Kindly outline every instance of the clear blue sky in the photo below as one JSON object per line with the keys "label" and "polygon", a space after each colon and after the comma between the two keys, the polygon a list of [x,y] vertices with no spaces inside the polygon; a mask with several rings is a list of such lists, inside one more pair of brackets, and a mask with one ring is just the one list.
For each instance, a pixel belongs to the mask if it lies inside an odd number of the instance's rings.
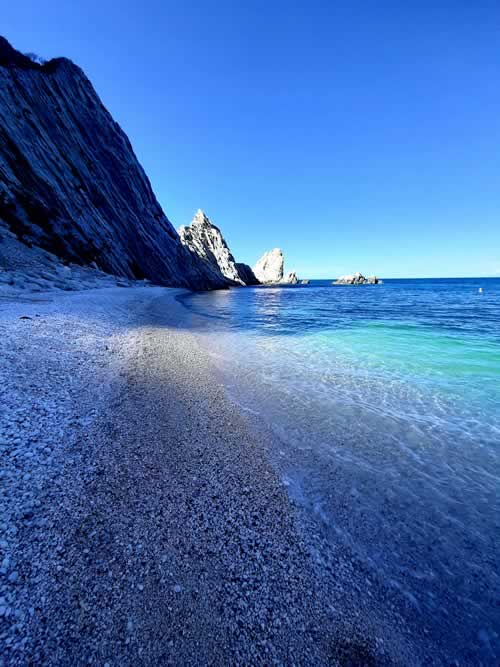
{"label": "clear blue sky", "polygon": [[295,269],[304,277],[328,277],[357,270],[387,277],[500,275],[500,3],[480,0],[403,0],[302,1],[291,0],[194,2],[187,1],[25,0],[3,5],[1,31],[19,50],[36,52],[45,57],[67,55],[84,69],[108,108],[127,133],[167,215],[176,227],[189,222],[197,207],[202,208],[223,231],[237,259],[253,264],[263,251],[278,245],[285,251],[288,269]]}

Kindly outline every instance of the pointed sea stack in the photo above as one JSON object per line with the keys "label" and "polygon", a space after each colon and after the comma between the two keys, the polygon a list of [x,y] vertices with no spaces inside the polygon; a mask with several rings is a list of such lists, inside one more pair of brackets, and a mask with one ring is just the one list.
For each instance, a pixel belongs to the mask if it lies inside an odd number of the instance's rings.
{"label": "pointed sea stack", "polygon": [[198,209],[190,225],[179,227],[179,235],[182,242],[191,252],[196,254],[211,270],[217,272],[230,283],[236,285],[246,285],[248,280],[253,281],[252,277],[248,272],[249,267],[243,264],[237,264],[219,228],[215,226],[202,210]]}

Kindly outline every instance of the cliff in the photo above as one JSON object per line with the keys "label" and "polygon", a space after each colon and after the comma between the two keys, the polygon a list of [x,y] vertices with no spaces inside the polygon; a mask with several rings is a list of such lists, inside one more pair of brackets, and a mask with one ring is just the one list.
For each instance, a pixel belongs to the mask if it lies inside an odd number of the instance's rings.
{"label": "cliff", "polygon": [[243,281],[247,286],[253,286],[261,284],[256,277],[251,267],[244,263],[236,263],[237,270],[239,275]]}
{"label": "cliff", "polygon": [[83,265],[94,263],[101,270],[128,278],[147,278],[157,283],[201,289],[224,286],[226,281],[221,274],[192,254],[181,242],[175,230],[162,210],[125,134],[103,105],[91,84],[81,69],[65,58],[58,58],[43,64],[35,63],[12,48],[5,38],[0,37],[0,233],[7,228],[25,244],[38,246],[65,260]]}
{"label": "cliff", "polygon": [[190,225],[180,227],[179,235],[183,244],[209,266],[211,271],[218,272],[232,284],[237,285],[255,284],[255,279],[250,268],[243,264],[237,264],[219,228],[215,226],[205,214],[199,208]]}

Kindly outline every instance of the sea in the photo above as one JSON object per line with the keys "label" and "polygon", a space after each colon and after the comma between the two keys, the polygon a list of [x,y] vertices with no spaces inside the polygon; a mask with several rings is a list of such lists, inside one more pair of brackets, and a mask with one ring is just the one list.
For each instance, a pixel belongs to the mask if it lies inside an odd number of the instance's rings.
{"label": "sea", "polygon": [[338,286],[330,280],[311,280],[308,285],[244,288],[185,295],[181,300],[223,379],[229,398],[269,432],[269,455],[275,461],[292,500],[320,527],[330,544],[350,553],[390,594],[387,599],[400,600],[398,617],[434,651],[435,664],[500,665],[500,278],[392,279],[373,286]]}

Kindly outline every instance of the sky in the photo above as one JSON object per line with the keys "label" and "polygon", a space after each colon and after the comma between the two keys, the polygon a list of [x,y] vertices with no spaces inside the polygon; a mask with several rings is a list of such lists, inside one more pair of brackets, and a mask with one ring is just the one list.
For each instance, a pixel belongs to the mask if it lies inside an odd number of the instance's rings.
{"label": "sky", "polygon": [[46,58],[65,55],[83,68],[109,111],[127,133],[160,202],[174,226],[187,225],[199,207],[220,227],[236,259],[252,264],[269,248],[282,247],[288,270],[296,270],[302,278],[324,278],[357,271],[387,277],[470,276],[500,275],[500,3],[480,0],[398,0],[304,1],[286,0],[248,1],[92,0],[71,3],[66,0],[26,0],[2,6],[1,32],[18,50],[34,52]]}

